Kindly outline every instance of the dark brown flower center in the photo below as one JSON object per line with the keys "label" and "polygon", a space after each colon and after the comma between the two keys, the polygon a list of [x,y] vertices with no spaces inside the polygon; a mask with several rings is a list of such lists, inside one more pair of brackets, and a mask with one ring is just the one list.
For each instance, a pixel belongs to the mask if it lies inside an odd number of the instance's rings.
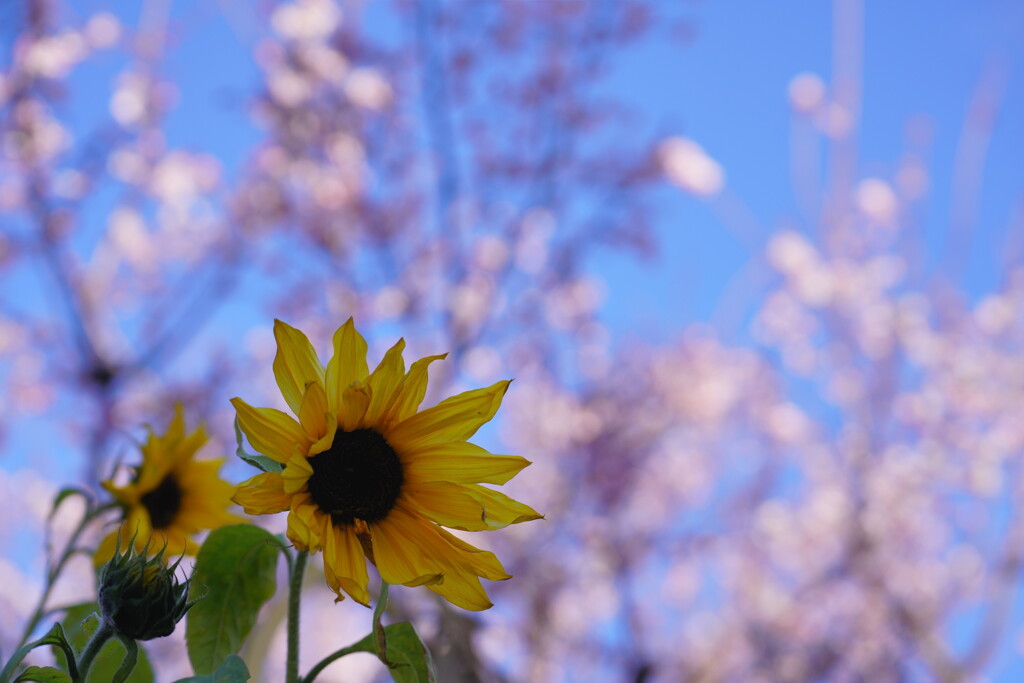
{"label": "dark brown flower center", "polygon": [[403,480],[402,464],[396,453],[380,433],[371,429],[359,429],[349,432],[338,430],[330,449],[308,459],[313,471],[307,485],[314,503],[324,512],[330,514],[335,524],[350,524],[356,519],[372,522],[382,520],[393,507],[400,493]]}
{"label": "dark brown flower center", "polygon": [[156,488],[141,497],[141,502],[148,511],[153,529],[163,529],[171,525],[180,510],[182,502],[182,491],[173,473],[167,475]]}

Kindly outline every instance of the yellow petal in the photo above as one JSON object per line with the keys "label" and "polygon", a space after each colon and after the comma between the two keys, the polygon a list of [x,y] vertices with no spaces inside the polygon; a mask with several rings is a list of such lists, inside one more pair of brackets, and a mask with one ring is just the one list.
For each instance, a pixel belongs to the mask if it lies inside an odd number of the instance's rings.
{"label": "yellow petal", "polygon": [[184,414],[184,409],[182,403],[176,403],[174,407],[174,416],[168,426],[163,438],[166,442],[175,442],[181,440],[184,436],[185,429]]}
{"label": "yellow petal", "polygon": [[363,419],[371,399],[369,385],[360,382],[349,386],[343,393],[341,405],[338,414],[338,426],[344,431],[352,431],[358,428]]}
{"label": "yellow petal", "polygon": [[311,441],[316,441],[325,435],[327,429],[324,417],[328,410],[327,398],[323,388],[319,383],[314,382],[306,386],[298,416],[301,425],[306,434]]}
{"label": "yellow petal", "polygon": [[[112,558],[117,546],[117,540],[119,529],[115,529],[104,538],[99,545],[93,559],[95,567],[100,567]],[[123,552],[125,544],[122,542],[121,547]]]}
{"label": "yellow petal", "polygon": [[301,408],[303,391],[309,382],[317,382],[324,386],[325,372],[312,346],[304,333],[279,320],[275,320],[274,333],[278,348],[273,364],[275,378],[284,398],[293,412],[298,415]]}
{"label": "yellow petal", "polygon": [[437,528],[438,534],[444,541],[457,550],[457,564],[463,565],[472,571],[478,576],[494,581],[506,580],[512,577],[505,570],[494,553],[477,548],[442,528]]}
{"label": "yellow petal", "polygon": [[102,487],[109,492],[115,501],[127,507],[139,504],[141,495],[135,485],[130,485],[123,487],[116,487],[111,479],[101,483]]}
{"label": "yellow petal", "polygon": [[519,456],[507,455],[495,455],[474,444],[466,442],[445,443],[417,450],[407,456],[404,462],[404,475],[408,482],[445,481],[468,484],[485,483],[500,485],[510,480],[531,462]]}
{"label": "yellow petal", "polygon": [[415,414],[425,395],[428,381],[428,367],[432,362],[446,358],[447,354],[441,354],[423,358],[415,361],[394,391],[389,405],[384,408],[381,420],[381,427],[385,428],[393,424],[397,424]]}
{"label": "yellow petal", "polygon": [[388,406],[389,407],[396,389],[404,377],[405,372],[402,354],[405,347],[405,339],[399,339],[385,354],[375,370],[368,376],[367,383],[370,388],[371,400],[366,410],[361,427],[374,427]]}
{"label": "yellow petal", "polygon": [[356,329],[352,317],[335,332],[333,339],[333,355],[328,364],[326,374],[326,391],[331,412],[337,411],[342,404],[344,392],[352,383],[364,380],[369,373],[366,361],[367,345],[364,339]]}
{"label": "yellow petal", "polygon": [[134,547],[140,553],[153,536],[153,531],[148,511],[141,505],[130,509],[125,518],[121,531],[121,545],[122,551],[127,548],[129,542],[134,536]]}
{"label": "yellow petal", "polygon": [[308,448],[308,453],[310,457],[328,450],[332,447],[336,435],[337,427],[336,417],[330,413],[325,413],[324,417],[325,431],[324,435]]}
{"label": "yellow petal", "polygon": [[208,436],[203,426],[201,426],[186,437],[174,442],[165,442],[169,453],[169,459],[176,463],[180,463],[186,461],[191,460],[196,453],[208,440]]}
{"label": "yellow petal", "polygon": [[470,572],[460,568],[453,568],[448,571],[443,582],[428,586],[429,589],[443,597],[451,603],[463,609],[474,611],[483,611],[493,606],[478,577]]}
{"label": "yellow petal", "polygon": [[170,558],[184,554],[194,556],[198,553],[199,544],[192,540],[184,530],[177,526],[171,526],[166,528],[154,530],[151,538],[149,554],[154,555],[162,549],[166,558]]}
{"label": "yellow petal", "polygon": [[247,519],[223,510],[213,509],[205,507],[201,499],[185,498],[182,504],[182,508],[175,520],[175,524],[190,534],[196,534],[205,529],[217,529],[225,525],[247,523]]}
{"label": "yellow petal", "polygon": [[500,528],[510,525],[544,518],[543,516],[531,507],[512,498],[505,494],[483,486],[475,485],[465,485],[465,489],[481,503],[485,518],[490,529]]}
{"label": "yellow petal", "polygon": [[295,455],[289,460],[284,469],[280,474],[282,479],[283,489],[284,493],[291,495],[296,493],[305,489],[308,480],[313,474],[313,469],[306,457],[302,455]]}
{"label": "yellow petal", "polygon": [[399,452],[408,452],[431,445],[450,442],[464,441],[472,436],[481,426],[492,418],[498,409],[510,382],[505,379],[489,387],[465,392],[449,398],[435,406],[415,414],[392,428],[387,435],[389,443]]}
{"label": "yellow petal", "polygon": [[284,492],[283,485],[283,479],[281,473],[262,473],[240,483],[232,499],[236,503],[242,506],[245,512],[252,515],[277,513],[289,509],[292,496]]}
{"label": "yellow petal", "polygon": [[499,492],[477,485],[464,485],[441,481],[403,485],[402,495],[407,504],[438,524],[457,529],[469,531],[478,531],[502,528],[508,525],[538,519],[543,517],[531,508]]}
{"label": "yellow petal", "polygon": [[151,431],[146,441],[141,448],[143,461],[138,470],[138,474],[132,485],[141,496],[155,489],[164,481],[174,464],[169,450],[164,440]]}
{"label": "yellow petal", "polygon": [[296,451],[306,453],[311,442],[300,425],[291,417],[279,410],[267,408],[254,408],[239,398],[234,398],[230,401],[236,409],[239,425],[254,449],[280,463],[286,463]]}
{"label": "yellow petal", "polygon": [[452,603],[465,609],[477,611],[488,609],[492,605],[478,577],[483,577],[492,580],[504,580],[510,578],[494,554],[474,547],[435,525],[429,525],[435,530],[435,534],[424,533],[420,535],[429,546],[428,552],[435,557],[440,558],[444,573],[444,581],[427,587]]}
{"label": "yellow petal", "polygon": [[347,525],[333,526],[327,532],[324,547],[324,568],[328,583],[338,596],[339,601],[343,599],[342,590],[362,605],[369,605],[370,596],[367,590],[368,576],[365,557],[358,539],[352,527]]}
{"label": "yellow petal", "polygon": [[382,578],[389,583],[410,586],[416,586],[434,583],[443,580],[443,572],[439,560],[428,555],[422,549],[424,533],[434,533],[425,522],[399,508],[393,508],[385,519],[370,524],[374,559]]}
{"label": "yellow petal", "polygon": [[[420,553],[428,557],[441,568],[444,580],[427,585],[430,589],[446,598],[455,605],[471,610],[483,610],[493,606],[479,580],[479,576],[501,580],[509,578],[493,554],[476,548],[455,538],[436,525],[399,506],[392,510],[387,519],[398,518],[407,534],[407,543],[417,545]],[[375,538],[374,543],[375,552],[377,546]]]}
{"label": "yellow petal", "polygon": [[478,531],[490,529],[482,505],[459,485],[448,482],[428,482],[419,484],[405,484],[402,489],[402,498],[405,505],[439,524],[453,528],[470,531]]}
{"label": "yellow petal", "polygon": [[290,512],[287,519],[287,536],[296,546],[300,550],[314,552],[322,548],[322,536],[324,529],[324,515],[318,515],[318,510],[312,502],[308,492],[303,492],[295,495],[292,499]]}

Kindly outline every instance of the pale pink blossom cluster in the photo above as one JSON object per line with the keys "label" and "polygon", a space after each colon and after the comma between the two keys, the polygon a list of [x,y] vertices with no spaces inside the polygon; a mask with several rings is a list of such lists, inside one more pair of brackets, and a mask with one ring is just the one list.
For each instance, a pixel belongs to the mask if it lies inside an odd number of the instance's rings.
{"label": "pale pink blossom cluster", "polygon": [[[889,172],[863,173],[837,150],[835,183],[821,187],[818,169],[795,173],[798,209],[818,210],[761,235],[727,223],[743,213],[725,157],[687,136],[643,136],[626,104],[600,93],[615,59],[656,26],[676,23],[675,3],[447,0],[380,4],[335,0],[270,2],[252,35],[240,27],[230,43],[252,51],[254,81],[247,95],[253,142],[237,163],[176,137],[169,118],[194,102],[188,79],[173,82],[162,65],[189,46],[188,17],[148,12],[137,27],[107,13],[84,17],[56,1],[30,0],[0,80],[0,449],[17,464],[0,470],[0,495],[17,514],[24,534],[0,527],[0,651],[7,652],[39,586],[39,539],[54,491],[71,482],[93,487],[115,461],[132,462],[141,423],[163,423],[175,399],[214,433],[211,452],[233,453],[231,396],[283,406],[272,375],[274,316],[302,328],[324,354],[335,327],[352,314],[369,339],[371,363],[400,335],[408,340],[407,358],[450,351],[433,369],[428,400],[515,376],[496,428],[481,432],[482,445],[524,455],[535,463],[506,489],[547,516],[474,542],[496,550],[515,579],[488,587],[497,607],[471,618],[414,591],[395,590],[392,616],[413,619],[432,647],[440,681],[968,681],[983,676],[1018,626],[1007,611],[1020,581],[1024,536],[1018,520],[1024,435],[1024,271],[1010,266],[986,295],[969,296],[955,276],[926,270],[913,209],[928,197],[929,180],[919,143]],[[656,343],[616,329],[601,314],[610,289],[589,258],[601,248],[641,256],[658,250],[653,190],[670,186],[719,210],[725,228],[750,238],[752,299],[721,302],[751,312],[739,331],[690,324],[670,342]],[[788,84],[795,134],[842,149],[858,126],[853,91],[804,73]],[[323,580],[311,574],[304,600],[303,668],[363,634],[366,614],[314,590]],[[284,657],[284,602],[273,600],[243,653],[255,680],[271,679]],[[76,77],[102,53],[110,73],[101,123],[86,130],[74,117]],[[162,680],[190,674],[180,634],[146,646]],[[331,666],[318,680],[376,680],[381,670],[369,659]],[[231,26],[253,26],[229,2],[220,9]]]}

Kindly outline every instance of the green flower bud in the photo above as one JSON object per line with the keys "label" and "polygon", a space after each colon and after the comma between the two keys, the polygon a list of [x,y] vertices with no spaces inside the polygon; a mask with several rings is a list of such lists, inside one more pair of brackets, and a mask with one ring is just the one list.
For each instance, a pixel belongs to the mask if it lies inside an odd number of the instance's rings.
{"label": "green flower bud", "polygon": [[99,602],[102,619],[120,635],[137,640],[148,640],[169,635],[174,631],[176,625],[195,602],[188,600],[188,588],[191,578],[180,583],[175,575],[180,559],[171,566],[165,566],[162,549],[155,557],[147,559],[148,543],[140,555],[134,551],[134,537],[122,555],[119,544],[113,556],[103,567],[100,573]]}

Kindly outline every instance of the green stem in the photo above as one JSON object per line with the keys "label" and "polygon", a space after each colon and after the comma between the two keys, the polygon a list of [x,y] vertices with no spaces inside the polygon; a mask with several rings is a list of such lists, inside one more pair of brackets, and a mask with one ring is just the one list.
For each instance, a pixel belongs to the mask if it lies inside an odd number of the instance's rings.
{"label": "green stem", "polygon": [[389,661],[386,655],[387,644],[385,631],[380,618],[387,607],[389,591],[389,584],[382,580],[381,589],[372,619],[372,630],[370,634],[356,644],[339,650],[326,657],[314,666],[299,683],[312,683],[319,674],[329,665],[342,657],[359,652],[368,652],[377,654],[378,658],[391,670],[395,666]]}
{"label": "green stem", "polygon": [[27,643],[32,633],[46,614],[46,604],[55,585],[57,579],[68,561],[76,550],[77,541],[89,523],[105,511],[111,509],[112,505],[105,505],[93,510],[88,510],[68,539],[57,560],[48,570],[46,574],[43,592],[32,615],[27,622],[21,637],[14,649],[18,649]]}
{"label": "green stem", "polygon": [[104,619],[101,618],[99,626],[86,646],[78,660],[79,677],[74,683],[81,683],[85,681],[89,670],[95,658],[105,644],[114,634],[114,627]]}
{"label": "green stem", "polygon": [[128,678],[134,669],[137,663],[139,649],[137,643],[133,638],[121,637],[120,639],[126,650],[125,656],[121,664],[118,669],[114,674],[113,683],[124,683]]}
{"label": "green stem", "polygon": [[298,665],[299,643],[299,623],[302,587],[305,570],[309,555],[308,551],[299,551],[291,571],[289,592],[288,625],[288,644],[286,668],[286,683],[295,683],[299,682]]}
{"label": "green stem", "polygon": [[390,669],[394,667],[387,656],[387,646],[386,635],[381,620],[383,614],[387,607],[389,595],[389,584],[382,580],[381,583],[381,588],[376,607],[373,614],[372,625],[372,631],[377,652],[378,657],[382,663]]}
{"label": "green stem", "polygon": [[358,644],[338,650],[322,660],[310,670],[300,683],[312,683],[321,672],[329,665],[338,659],[347,655],[359,652],[365,652],[368,650],[359,644]]}

